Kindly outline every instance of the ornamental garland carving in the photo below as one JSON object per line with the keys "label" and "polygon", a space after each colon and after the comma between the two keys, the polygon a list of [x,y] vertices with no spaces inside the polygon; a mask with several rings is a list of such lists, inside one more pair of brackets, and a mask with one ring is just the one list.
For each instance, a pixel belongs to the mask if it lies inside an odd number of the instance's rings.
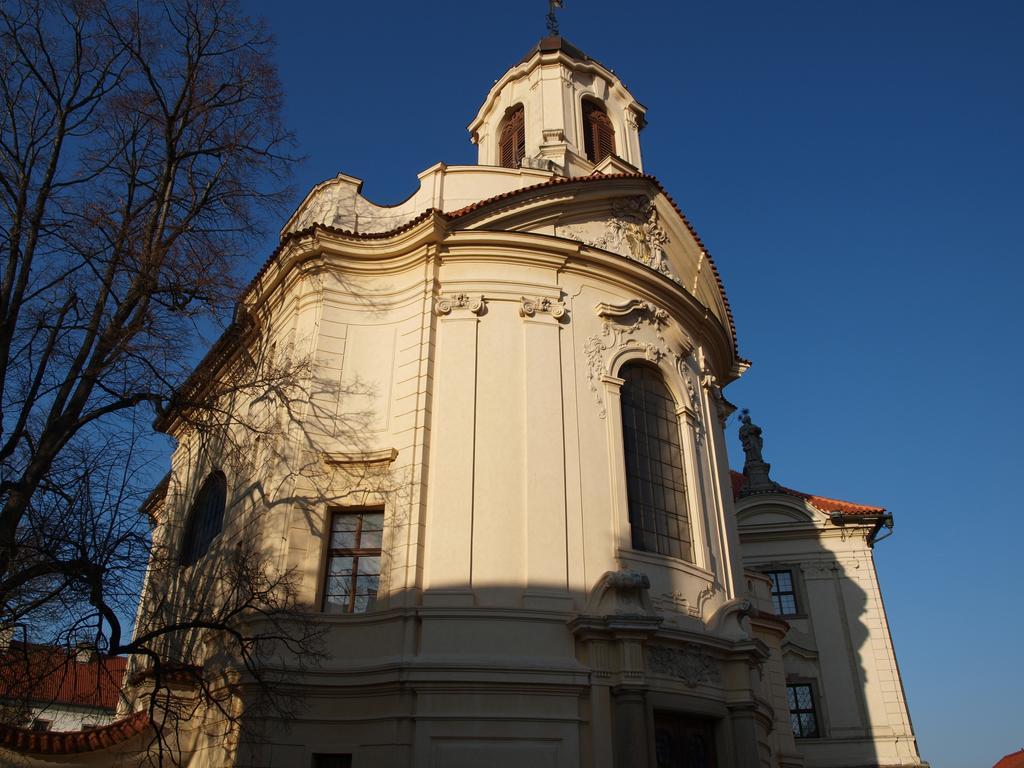
{"label": "ornamental garland carving", "polygon": [[519,312],[520,317],[533,317],[539,313],[549,315],[556,320],[560,320],[566,316],[567,311],[564,303],[546,297],[534,298],[529,298],[524,295],[521,299],[521,304]]}
{"label": "ornamental garland carving", "polygon": [[716,660],[705,652],[701,646],[691,643],[687,643],[678,648],[659,646],[649,646],[645,647],[647,666],[652,673],[667,675],[681,680],[687,687],[694,688],[703,683],[718,683],[721,679],[720,671]]}
{"label": "ornamental garland carving", "polygon": [[657,209],[652,200],[644,195],[615,199],[612,209],[612,217],[605,222],[604,232],[596,235],[591,228],[580,225],[570,225],[558,227],[557,234],[600,249],[609,251],[638,262],[678,283],[680,279],[672,272],[665,254],[665,249],[669,241],[668,236],[660,226]]}
{"label": "ornamental garland carving", "polygon": [[[600,334],[592,334],[584,340],[583,349],[588,367],[588,382],[598,407],[600,418],[606,418],[606,409],[602,394],[601,377],[607,370],[607,359],[617,351],[630,348],[642,351],[645,359],[656,364],[669,357],[687,357],[694,349],[692,338],[683,333],[683,349],[674,351],[664,337],[663,328],[669,321],[668,313],[651,302],[635,299],[621,304],[598,303],[595,308],[596,314],[604,320]],[[696,411],[699,400],[691,399],[692,408]]]}
{"label": "ornamental garland carving", "polygon": [[454,310],[467,310],[473,314],[480,315],[485,311],[485,301],[483,295],[471,295],[463,293],[448,295],[442,295],[435,298],[434,311],[439,316],[447,316]]}

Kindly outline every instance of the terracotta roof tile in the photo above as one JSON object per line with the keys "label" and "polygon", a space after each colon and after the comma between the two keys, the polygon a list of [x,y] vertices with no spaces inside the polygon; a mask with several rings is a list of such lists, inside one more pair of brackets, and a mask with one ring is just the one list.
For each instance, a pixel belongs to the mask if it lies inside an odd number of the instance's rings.
{"label": "terracotta roof tile", "polygon": [[77,661],[75,650],[32,644],[13,643],[0,657],[0,698],[39,702],[50,704],[66,704],[96,707],[112,710],[116,708],[127,664],[127,657],[108,657],[96,656],[88,661]]}
{"label": "terracotta roof tile", "polygon": [[[785,487],[779,485],[778,492],[803,499],[819,510],[826,512],[836,512],[848,515],[876,515],[885,513],[886,509],[882,507],[859,504],[838,499],[810,494]],[[740,494],[746,483],[746,477],[741,473],[730,469],[730,475],[734,500],[738,500]]]}
{"label": "terracotta roof tile", "polygon": [[23,728],[0,724],[0,747],[22,753],[60,755],[95,751],[118,745],[145,731],[150,725],[151,721],[148,712],[140,711],[118,721],[86,731],[59,732],[51,731],[38,732]]}
{"label": "terracotta roof tile", "polygon": [[993,768],[1024,768],[1024,749],[1007,755],[998,761]]}

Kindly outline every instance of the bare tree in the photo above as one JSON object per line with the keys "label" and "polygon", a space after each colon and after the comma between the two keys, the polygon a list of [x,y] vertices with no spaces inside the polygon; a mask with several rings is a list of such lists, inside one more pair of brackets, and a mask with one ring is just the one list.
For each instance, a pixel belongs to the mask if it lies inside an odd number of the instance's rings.
{"label": "bare tree", "polygon": [[[238,416],[230,399],[242,391],[249,400],[270,396],[284,409],[297,396],[293,386],[308,372],[286,353],[271,353],[247,332],[247,317],[236,317],[227,334],[231,374],[212,386],[186,380],[197,324],[227,315],[238,296],[237,268],[284,202],[290,137],[281,122],[281,91],[272,62],[270,37],[232,0],[14,0],[0,5],[0,507],[0,629],[18,624],[47,629],[51,638],[77,644],[85,636],[102,652],[140,654],[158,691],[170,672],[194,674],[196,684],[215,700],[209,679],[195,673],[193,648],[215,635],[232,647],[244,673],[259,678],[266,654],[312,648],[316,633],[296,613],[290,574],[273,572],[257,553],[239,549],[202,574],[205,599],[183,604],[201,585],[183,582],[173,553],[153,544],[142,503],[158,449],[146,435],[149,421],[172,408],[212,432]],[[164,601],[144,607],[134,636],[123,627],[148,566],[149,579],[160,579]]]}

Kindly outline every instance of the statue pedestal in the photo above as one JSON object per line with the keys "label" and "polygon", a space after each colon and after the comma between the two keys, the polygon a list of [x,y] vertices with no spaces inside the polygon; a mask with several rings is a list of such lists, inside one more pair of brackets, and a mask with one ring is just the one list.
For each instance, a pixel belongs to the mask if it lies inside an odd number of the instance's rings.
{"label": "statue pedestal", "polygon": [[769,463],[761,461],[747,461],[744,466],[743,473],[747,478],[747,484],[743,492],[771,491],[778,487],[776,483],[770,479],[769,473],[771,466]]}

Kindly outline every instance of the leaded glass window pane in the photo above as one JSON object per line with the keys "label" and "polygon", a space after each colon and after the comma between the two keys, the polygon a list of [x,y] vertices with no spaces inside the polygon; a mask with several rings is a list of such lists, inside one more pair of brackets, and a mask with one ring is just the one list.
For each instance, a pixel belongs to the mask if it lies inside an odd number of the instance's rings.
{"label": "leaded glass window pane", "polygon": [[692,561],[692,542],[687,510],[681,443],[675,403],[657,370],[650,366],[630,363],[619,373],[624,380],[621,392],[621,405],[627,480],[627,491],[633,548]]}
{"label": "leaded glass window pane", "polygon": [[790,713],[791,727],[796,738],[817,738],[819,734],[812,687],[810,684],[793,684],[787,686],[787,697]]}

